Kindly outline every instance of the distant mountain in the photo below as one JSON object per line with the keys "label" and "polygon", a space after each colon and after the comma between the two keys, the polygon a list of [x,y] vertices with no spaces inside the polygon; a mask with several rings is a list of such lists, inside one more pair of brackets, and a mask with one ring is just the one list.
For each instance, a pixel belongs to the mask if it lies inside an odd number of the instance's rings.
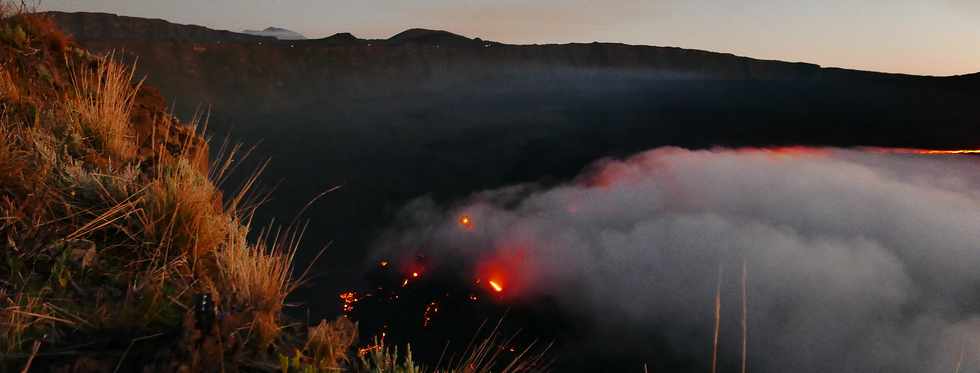
{"label": "distant mountain", "polygon": [[425,43],[434,45],[451,44],[468,44],[474,42],[474,40],[450,32],[439,30],[433,30],[417,28],[413,28],[397,34],[387,40],[396,43]]}
{"label": "distant mountain", "polygon": [[274,27],[269,27],[263,30],[244,30],[242,33],[251,35],[268,37],[272,37],[281,40],[306,40],[307,38],[301,34],[287,29]]}

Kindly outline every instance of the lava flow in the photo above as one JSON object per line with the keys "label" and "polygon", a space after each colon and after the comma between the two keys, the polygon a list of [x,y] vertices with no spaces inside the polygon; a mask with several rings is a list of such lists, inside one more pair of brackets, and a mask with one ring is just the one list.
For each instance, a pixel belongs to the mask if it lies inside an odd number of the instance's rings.
{"label": "lava flow", "polygon": [[877,153],[900,154],[927,155],[975,155],[980,154],[980,149],[927,149],[905,148],[894,148],[872,147],[862,147],[861,150]]}

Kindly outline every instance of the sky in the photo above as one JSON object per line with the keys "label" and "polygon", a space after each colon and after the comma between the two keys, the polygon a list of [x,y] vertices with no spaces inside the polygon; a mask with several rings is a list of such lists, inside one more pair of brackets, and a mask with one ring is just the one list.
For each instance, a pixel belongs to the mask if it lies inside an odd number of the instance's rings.
{"label": "sky", "polygon": [[518,44],[583,42],[595,41],[690,48],[737,54],[756,58],[808,62],[828,66],[925,75],[951,75],[980,72],[980,0],[833,0],[811,1],[761,0],[543,0],[537,1],[515,0],[212,0],[41,0],[40,8],[47,10],[107,12],[138,17],[161,18],[169,21],[237,31],[275,26],[288,28],[311,37],[322,37],[341,32],[350,32],[361,38],[385,38],[411,27],[443,29],[467,36]]}

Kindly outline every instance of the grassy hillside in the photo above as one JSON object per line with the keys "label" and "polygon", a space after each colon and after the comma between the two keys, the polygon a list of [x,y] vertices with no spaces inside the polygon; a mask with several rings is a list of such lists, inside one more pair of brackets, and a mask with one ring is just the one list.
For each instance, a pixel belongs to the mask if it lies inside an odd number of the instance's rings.
{"label": "grassy hillside", "polygon": [[[420,372],[409,351],[403,357],[380,341],[356,349],[357,327],[345,318],[310,326],[286,320],[282,313],[286,298],[306,276],[294,277],[294,255],[303,230],[293,227],[250,234],[252,217],[264,196],[250,193],[260,171],[236,187],[222,185],[239,160],[248,156],[241,146],[222,146],[218,159],[209,159],[209,145],[201,133],[201,121],[182,122],[169,113],[159,93],[134,76],[134,67],[120,63],[112,55],[96,56],[77,46],[45,16],[19,12],[9,6],[0,7],[0,246],[0,371],[112,372],[117,371],[329,371]],[[474,344],[442,372],[540,371],[540,356],[510,362],[499,359],[498,336],[494,332],[481,343]]]}
{"label": "grassy hillside", "polygon": [[147,367],[152,371],[206,371],[261,364],[264,358],[278,365],[275,351],[296,349],[281,314],[285,297],[300,283],[292,274],[294,248],[301,232],[289,229],[260,235],[258,242],[249,242],[250,218],[258,200],[247,193],[254,179],[242,186],[238,195],[223,196],[217,186],[241,154],[239,147],[230,148],[223,159],[208,161],[208,143],[196,132],[199,122],[182,123],[168,113],[160,95],[133,77],[133,68],[116,62],[112,56],[97,57],[77,47],[46,18],[29,14],[14,14],[8,6],[0,23],[0,230],[3,248],[0,266],[0,349],[4,371],[28,367],[74,371],[110,371],[124,367]]}

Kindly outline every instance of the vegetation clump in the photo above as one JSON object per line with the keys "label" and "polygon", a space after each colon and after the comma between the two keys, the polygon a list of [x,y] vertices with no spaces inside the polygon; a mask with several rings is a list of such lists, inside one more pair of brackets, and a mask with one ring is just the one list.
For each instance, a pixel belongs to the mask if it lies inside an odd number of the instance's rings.
{"label": "vegetation clump", "polygon": [[[0,246],[0,348],[0,370],[18,370],[23,367],[77,371],[110,371],[127,367],[158,371],[209,371],[258,363],[267,352],[288,345],[281,313],[286,296],[301,282],[291,275],[299,234],[284,234],[285,239],[260,235],[259,242],[248,240],[254,203],[246,203],[254,178],[226,200],[218,186],[231,164],[227,158],[209,162],[207,143],[199,133],[199,120],[181,124],[159,102],[158,94],[135,77],[134,69],[111,56],[95,56],[83,51],[42,15],[11,11],[7,5],[0,21]],[[226,158],[236,157],[237,147]]]}

